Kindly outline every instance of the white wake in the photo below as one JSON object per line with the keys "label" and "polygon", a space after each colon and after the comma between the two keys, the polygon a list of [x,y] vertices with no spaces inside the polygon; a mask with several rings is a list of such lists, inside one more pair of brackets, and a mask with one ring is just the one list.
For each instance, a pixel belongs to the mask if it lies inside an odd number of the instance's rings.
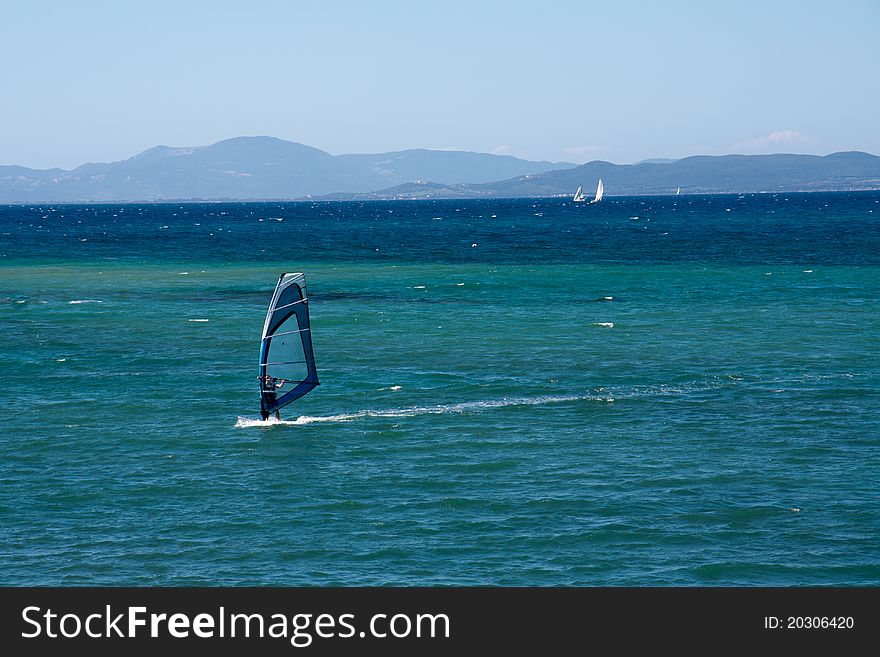
{"label": "white wake", "polygon": [[303,425],[326,422],[335,423],[348,422],[368,417],[389,418],[405,418],[423,415],[479,412],[489,409],[518,406],[540,405],[580,401],[614,402],[613,398],[607,396],[587,395],[562,395],[557,396],[523,397],[423,406],[414,406],[395,409],[377,410],[368,409],[342,414],[322,416],[300,416],[293,420],[279,420],[270,418],[266,421],[239,416],[235,424],[235,428],[242,428]]}
{"label": "white wake", "polygon": [[[703,381],[686,382],[679,384],[655,384],[602,387],[594,388],[592,394],[576,395],[551,395],[531,397],[509,397],[500,399],[465,402],[449,404],[422,405],[382,410],[368,409],[334,415],[314,416],[303,415],[291,420],[278,420],[271,418],[266,421],[239,416],[234,426],[240,428],[306,425],[316,423],[343,423],[371,417],[384,418],[403,418],[434,414],[477,413],[492,409],[517,406],[530,406],[577,402],[593,402],[612,403],[617,399],[621,400],[658,397],[681,396],[744,385],[773,386],[781,384],[796,385],[813,381],[837,378],[852,378],[854,373],[838,374],[806,374],[790,378],[779,378],[768,381],[752,380],[741,376],[730,374]],[[785,389],[773,389],[777,393],[783,393]]]}

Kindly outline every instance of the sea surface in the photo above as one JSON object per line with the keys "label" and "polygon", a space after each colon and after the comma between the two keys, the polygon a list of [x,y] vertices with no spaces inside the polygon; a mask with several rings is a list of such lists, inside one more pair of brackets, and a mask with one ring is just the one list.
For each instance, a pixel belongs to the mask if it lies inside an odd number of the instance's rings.
{"label": "sea surface", "polygon": [[[880,585],[880,193],[813,194],[612,197],[592,206],[555,199],[368,202],[2,206],[0,216],[0,585]],[[320,386],[282,412],[283,422],[260,423],[256,375],[260,334],[269,298],[279,273],[306,273]]]}

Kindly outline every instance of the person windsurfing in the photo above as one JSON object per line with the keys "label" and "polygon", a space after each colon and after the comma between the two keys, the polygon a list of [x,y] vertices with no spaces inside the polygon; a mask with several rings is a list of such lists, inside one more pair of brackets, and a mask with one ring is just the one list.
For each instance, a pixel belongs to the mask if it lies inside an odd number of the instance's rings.
{"label": "person windsurfing", "polygon": [[[277,389],[283,387],[285,381],[283,379],[279,379],[266,375],[264,378],[264,386],[263,393],[268,404],[270,405],[274,404],[277,398]],[[277,408],[275,411],[275,416],[276,420],[280,420],[280,412]],[[262,415],[264,421],[268,419],[269,415],[267,412],[263,412]]]}

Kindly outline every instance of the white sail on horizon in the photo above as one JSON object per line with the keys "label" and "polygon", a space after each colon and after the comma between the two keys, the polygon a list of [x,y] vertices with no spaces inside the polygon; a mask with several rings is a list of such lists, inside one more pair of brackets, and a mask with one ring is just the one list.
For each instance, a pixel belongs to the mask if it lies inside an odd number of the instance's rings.
{"label": "white sail on horizon", "polygon": [[600,178],[598,183],[595,198],[590,203],[595,203],[601,201],[604,195],[604,187],[601,178]]}
{"label": "white sail on horizon", "polygon": [[584,201],[586,197],[583,193],[581,185],[580,187],[579,185],[574,195],[573,200],[575,202],[579,202]]}

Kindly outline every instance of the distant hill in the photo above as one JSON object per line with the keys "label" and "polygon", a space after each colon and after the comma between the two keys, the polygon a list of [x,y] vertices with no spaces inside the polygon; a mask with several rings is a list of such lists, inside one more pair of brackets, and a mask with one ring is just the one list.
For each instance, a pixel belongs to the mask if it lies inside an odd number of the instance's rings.
{"label": "distant hill", "polygon": [[630,195],[671,194],[679,187],[684,194],[798,191],[830,191],[880,189],[880,157],[862,152],[842,152],[824,156],[776,154],[751,156],[737,155],[715,156],[696,156],[663,163],[646,162],[632,165],[617,165],[597,160],[577,167],[536,174],[528,174],[490,183],[474,185],[435,185],[411,189],[390,189],[367,195],[354,195],[359,198],[448,198],[471,197],[520,197],[570,195],[581,185],[589,196],[601,177],[607,196]]}
{"label": "distant hill", "polygon": [[244,200],[312,198],[339,199],[367,199],[511,197],[571,195],[579,185],[589,194],[602,177],[606,195],[670,194],[680,187],[683,193],[717,193],[880,189],[880,157],[860,152],[844,152],[823,156],[801,155],[757,155],[695,156],[677,160],[653,160],[624,166],[598,160],[579,166],[572,164],[528,161],[509,156],[458,151],[408,150],[382,154],[332,155],[316,148],[269,137],[238,137],[209,146],[188,148],[155,147],[124,161],[102,164],[86,164],[74,169],[35,170],[17,166],[0,166],[0,203],[196,200]]}
{"label": "distant hill", "polygon": [[646,163],[657,164],[661,164],[670,163],[676,161],[675,159],[665,158],[651,158],[647,159],[634,163],[637,164],[642,164]]}
{"label": "distant hill", "polygon": [[238,137],[203,147],[177,148],[158,146],[124,161],[83,165],[72,170],[36,170],[18,166],[0,166],[0,203],[124,201],[129,200],[210,199],[244,200],[255,199],[285,199],[339,192],[366,192],[414,181],[436,181],[448,184],[474,184],[576,166],[569,163],[533,162],[509,156],[459,151],[440,151],[419,149],[377,154],[332,155],[316,148],[271,137]]}

